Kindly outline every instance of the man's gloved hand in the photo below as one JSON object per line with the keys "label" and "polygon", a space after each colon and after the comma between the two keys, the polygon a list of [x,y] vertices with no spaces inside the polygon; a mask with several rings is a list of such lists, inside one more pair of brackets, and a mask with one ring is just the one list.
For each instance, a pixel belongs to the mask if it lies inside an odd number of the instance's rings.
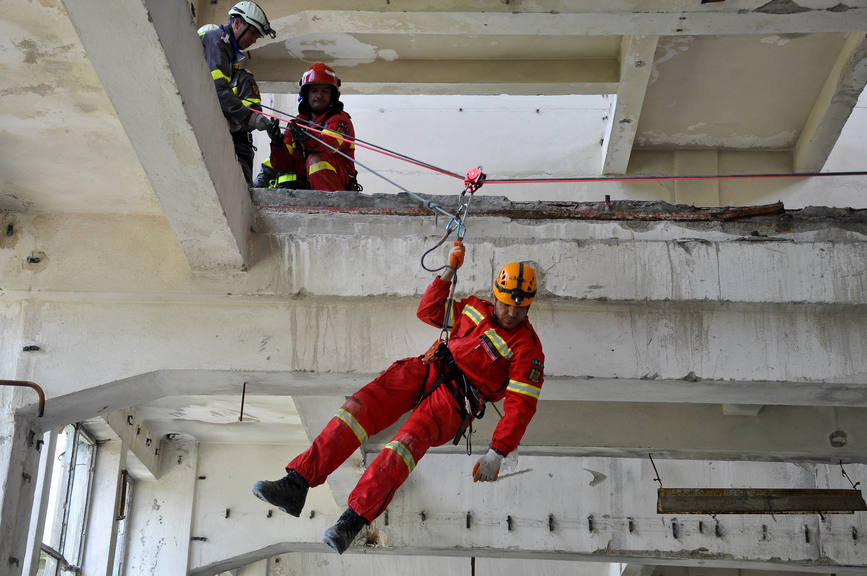
{"label": "man's gloved hand", "polygon": [[462,266],[465,254],[465,248],[461,240],[454,241],[454,243],[449,253],[449,266],[456,271]]}
{"label": "man's gloved hand", "polygon": [[267,130],[268,135],[272,143],[279,145],[283,143],[283,134],[280,128],[279,121],[278,119],[274,118],[269,123]]}
{"label": "man's gloved hand", "polygon": [[290,132],[292,136],[294,141],[299,142],[303,142],[311,138],[308,132],[298,124],[296,120],[292,120],[287,127]]}
{"label": "man's gloved hand", "polygon": [[251,112],[248,121],[248,125],[251,130],[268,130],[271,123],[269,118],[263,115],[256,112]]}
{"label": "man's gloved hand", "polygon": [[487,452],[478,460],[473,469],[473,476],[474,482],[483,481],[488,481],[493,482],[497,479],[503,458],[503,455],[490,447]]}

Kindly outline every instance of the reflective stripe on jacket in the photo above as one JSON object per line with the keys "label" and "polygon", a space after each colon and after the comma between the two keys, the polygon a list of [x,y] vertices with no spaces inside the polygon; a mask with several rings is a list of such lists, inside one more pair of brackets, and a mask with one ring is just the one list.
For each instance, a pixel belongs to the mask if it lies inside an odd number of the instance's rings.
{"label": "reflective stripe on jacket", "polygon": [[211,30],[201,37],[204,48],[207,63],[214,82],[219,102],[224,115],[230,123],[230,128],[235,131],[247,125],[250,112],[244,105],[241,97],[233,92],[231,84],[236,68],[233,48],[227,32],[222,28]]}

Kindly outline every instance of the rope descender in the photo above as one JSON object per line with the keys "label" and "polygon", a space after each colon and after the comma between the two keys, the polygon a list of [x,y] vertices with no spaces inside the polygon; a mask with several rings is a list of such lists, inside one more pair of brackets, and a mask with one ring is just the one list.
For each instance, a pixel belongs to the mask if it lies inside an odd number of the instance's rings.
{"label": "rope descender", "polygon": [[[442,245],[453,231],[456,231],[457,241],[462,241],[466,231],[465,221],[467,217],[472,196],[482,185],[486,179],[486,175],[480,166],[467,171],[464,189],[461,193],[458,207],[455,214],[450,214],[451,218],[446,227],[443,236],[433,247],[423,253],[421,260],[421,267],[430,272],[437,272],[449,267],[448,264],[434,269],[426,267],[424,260],[426,256]],[[446,306],[442,329],[438,340],[432,348],[432,351],[438,342],[447,342],[451,328],[450,319],[453,306],[455,288],[457,281],[456,270],[452,280]]]}
{"label": "rope descender", "polygon": [[460,196],[459,205],[455,215],[452,217],[447,226],[447,234],[453,230],[457,230],[457,239],[462,240],[465,233],[465,221],[473,194],[482,186],[486,179],[486,175],[480,166],[467,171],[464,181],[465,187]]}

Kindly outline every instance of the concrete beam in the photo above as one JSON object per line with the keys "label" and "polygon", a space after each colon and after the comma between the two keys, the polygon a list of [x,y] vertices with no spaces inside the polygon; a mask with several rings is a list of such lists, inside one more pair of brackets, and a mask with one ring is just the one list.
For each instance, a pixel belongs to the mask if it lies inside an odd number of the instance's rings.
{"label": "concrete beam", "polygon": [[[640,458],[651,452],[656,456],[677,459],[701,459],[735,461],[796,462],[867,462],[867,443],[861,440],[867,432],[867,410],[851,408],[766,407],[759,417],[724,416],[717,405],[708,405],[566,402],[551,402],[543,400],[524,436],[519,450],[521,454],[567,457],[584,456],[600,456],[624,458]],[[495,416],[474,423],[473,446],[488,446],[498,420]],[[365,448],[366,452],[379,452],[398,430],[394,427],[372,438]],[[461,454],[465,447],[446,445],[437,451]],[[840,436],[844,445],[837,447],[831,435]]]}
{"label": "concrete beam", "polygon": [[848,36],[821,90],[801,132],[793,152],[793,164],[796,172],[820,172],[839,137],[867,82],[867,35],[863,32],[851,32]]}
{"label": "concrete beam", "polygon": [[195,34],[186,3],[127,0],[100,5],[80,0],[65,0],[64,6],[112,103],[192,268],[203,269],[227,267],[240,269],[247,261],[247,242],[252,211],[246,188],[203,56],[201,44]]}
{"label": "concrete beam", "polygon": [[[381,515],[368,534],[369,547],[359,540],[347,554],[390,554],[456,557],[503,557],[609,562],[815,572],[860,575],[865,564],[865,515],[828,515],[729,516],[723,517],[658,515],[655,510],[655,474],[648,459],[629,459],[520,457],[515,474],[488,485],[471,483],[472,457],[428,453],[389,505],[388,525]],[[233,503],[232,516],[227,521],[206,506],[196,506],[196,523],[208,527],[208,540],[199,547],[191,565],[191,574],[213,573],[214,566],[231,566],[227,559],[242,557],[246,562],[289,551],[321,552],[321,528],[337,517],[344,503],[339,501],[333,513],[316,502],[308,507],[300,520],[285,516],[265,518],[266,506],[251,497]],[[655,461],[667,485],[770,486],[785,488],[847,488],[836,466],[670,461]],[[223,480],[225,493],[244,493],[260,471],[256,459],[264,454],[246,455],[243,447],[213,447],[212,457],[238,462],[241,471]],[[865,473],[865,466],[852,465],[849,473],[859,477]],[[313,520],[307,517],[307,510],[317,510]],[[470,512],[470,529],[465,525]]]}
{"label": "concrete beam", "polygon": [[[583,302],[634,301],[784,303],[858,305],[867,302],[867,211],[814,208],[732,220],[741,210],[729,208],[700,210],[667,204],[612,201],[608,212],[605,203],[512,202],[500,196],[481,196],[474,198],[469,225],[467,265],[461,270],[460,293],[486,293],[500,262],[518,258],[534,261],[543,272],[544,298],[561,297]],[[421,203],[402,195],[355,195],[351,199],[325,193],[301,193],[292,199],[255,190],[260,210],[252,249],[257,263],[246,272],[232,271],[215,276],[192,273],[166,221],[150,217],[48,216],[18,217],[14,243],[0,260],[0,271],[11,327],[39,309],[22,302],[67,301],[205,300],[212,302],[306,295],[326,297],[419,296],[431,277],[418,266],[418,258],[442,233],[433,216],[422,216]],[[38,344],[42,336],[30,330],[10,333],[8,350],[21,351],[15,343]],[[432,197],[445,208],[455,209],[457,196]],[[48,255],[38,264],[29,264],[26,259],[35,249]],[[581,216],[590,213],[600,218],[612,213],[613,220],[586,220]],[[42,357],[41,353],[22,358],[22,368]],[[331,261],[318,256],[328,253],[342,256]],[[358,277],[357,269],[379,271]]]}
{"label": "concrete beam", "polygon": [[620,82],[609,115],[603,145],[602,173],[619,175],[626,173],[639,120],[656,51],[659,36],[624,36],[621,42],[620,67]]}
{"label": "concrete beam", "polygon": [[[858,393],[857,405],[867,404],[867,385],[843,386],[854,394],[843,395],[839,406],[766,405],[759,416],[727,416],[711,401],[732,392],[725,387],[758,388],[762,383],[719,383],[714,397],[714,384],[689,391],[689,381],[673,382],[635,381],[634,387],[616,380],[590,381],[589,392],[585,394],[579,380],[552,378],[546,381],[538,411],[522,442],[522,453],[565,456],[590,455],[636,457],[651,451],[671,458],[782,461],[863,461],[867,450],[867,420],[864,409],[845,402]],[[347,374],[268,373],[182,370],[161,372],[93,388],[52,401],[54,417],[41,424],[51,427],[79,419],[116,397],[130,403],[134,388],[147,388],[150,397],[138,395],[135,401],[142,423],[124,427],[126,435],[140,425],[156,446],[164,435],[181,433],[208,441],[239,444],[285,442],[309,443],[331,418],[344,399],[375,375]],[[279,406],[275,397],[292,396],[306,433],[301,434],[277,423],[253,400],[263,398],[263,406]],[[188,422],[183,417],[185,406],[223,406],[229,417],[205,427],[192,413]],[[357,480],[357,471],[363,463],[361,454],[345,468],[348,476],[334,477],[336,494],[344,494]],[[475,444],[486,444],[498,420],[492,416],[475,423]],[[240,427],[236,416],[240,410],[239,377],[256,396],[247,400],[246,412],[250,423]],[[372,438],[363,453],[379,450],[397,430],[393,427]],[[799,387],[797,383],[774,383],[771,389],[759,393],[771,396],[779,390],[779,402],[786,402],[786,386]],[[664,391],[679,387],[681,403],[673,403]],[[830,435],[843,433],[844,443],[832,443]],[[140,458],[154,460],[154,446]],[[815,394],[820,396],[822,385],[814,385]],[[133,439],[143,443],[144,435]],[[603,396],[608,401],[592,401]],[[444,451],[456,451],[447,445]]]}
{"label": "concrete beam", "polygon": [[[502,94],[525,95],[594,94],[610,94],[618,89],[618,62],[608,59],[545,60],[417,60],[401,59],[390,61],[361,62],[340,69],[341,91],[350,94],[400,94],[413,93],[438,95],[449,94],[492,95]],[[274,93],[297,93],[297,80],[309,65],[307,61],[295,59],[261,59],[251,61],[250,68],[254,73],[262,91]]]}
{"label": "concrete beam", "polygon": [[[476,12],[467,10],[466,3],[455,2],[438,4],[434,12],[428,2],[403,2],[398,6],[389,6],[380,2],[294,2],[288,5],[277,0],[267,0],[261,3],[277,32],[276,43],[287,37],[326,33],[480,35],[686,35],[812,33],[862,30],[867,18],[867,7],[848,5],[846,10],[834,11],[821,8],[806,8],[799,10],[779,10],[747,0],[708,5],[675,3],[658,0],[641,3],[640,10],[631,2],[609,2],[598,0],[576,4],[555,1],[537,2],[527,6],[485,1]],[[199,22],[224,22],[231,2],[222,1],[212,5],[201,0],[198,5]]]}

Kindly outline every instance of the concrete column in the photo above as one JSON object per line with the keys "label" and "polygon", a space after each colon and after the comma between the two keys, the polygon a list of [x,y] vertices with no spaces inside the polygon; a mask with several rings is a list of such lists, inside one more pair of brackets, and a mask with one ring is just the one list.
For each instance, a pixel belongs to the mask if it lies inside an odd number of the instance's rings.
{"label": "concrete column", "polygon": [[39,479],[35,491],[35,495],[31,513],[27,552],[22,573],[26,575],[34,574],[38,565],[44,528],[53,471],[53,465],[57,439],[57,431],[53,430],[43,434],[44,444],[40,452],[39,469]]}
{"label": "concrete column", "polygon": [[39,449],[41,445],[37,443],[38,436],[31,420],[23,417],[13,418],[6,416],[0,424],[0,504],[0,573],[16,576],[21,575],[27,553],[27,542],[33,502],[39,467]]}
{"label": "concrete column", "polygon": [[197,444],[190,439],[179,437],[161,442],[160,450],[163,461],[163,473],[158,481],[137,482],[131,514],[129,529],[129,544],[126,561],[126,574],[157,576],[165,574],[187,574],[190,547],[190,532],[196,480]]}

